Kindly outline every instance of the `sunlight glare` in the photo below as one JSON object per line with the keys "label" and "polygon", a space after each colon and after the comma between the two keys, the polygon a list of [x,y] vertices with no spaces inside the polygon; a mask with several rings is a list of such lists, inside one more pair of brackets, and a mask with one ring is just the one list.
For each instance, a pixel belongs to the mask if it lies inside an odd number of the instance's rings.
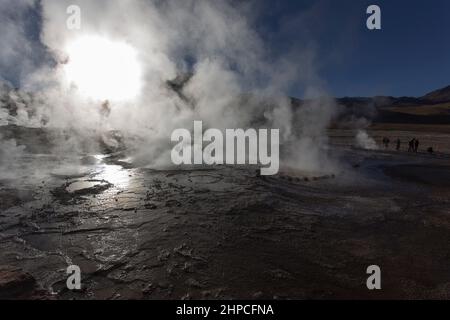
{"label": "sunlight glare", "polygon": [[141,88],[141,67],[139,63],[136,50],[132,47],[124,42],[116,42],[100,37],[89,36],[80,38],[71,43],[67,47],[68,61],[64,69],[66,75],[69,83],[75,85],[81,94],[90,98],[101,100],[124,101],[131,100],[137,97]]}

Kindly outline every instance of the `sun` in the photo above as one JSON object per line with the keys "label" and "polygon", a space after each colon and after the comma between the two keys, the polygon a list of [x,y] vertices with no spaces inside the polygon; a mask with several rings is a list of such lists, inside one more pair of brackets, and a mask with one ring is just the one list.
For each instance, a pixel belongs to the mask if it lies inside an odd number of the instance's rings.
{"label": "sun", "polygon": [[75,85],[80,94],[92,99],[115,101],[127,101],[132,100],[137,97],[141,89],[141,81],[142,73],[137,52],[133,47],[124,42],[112,41],[106,38],[94,36],[86,36],[77,39],[67,45],[66,52],[68,56],[68,60],[64,67],[64,72],[70,84]]}

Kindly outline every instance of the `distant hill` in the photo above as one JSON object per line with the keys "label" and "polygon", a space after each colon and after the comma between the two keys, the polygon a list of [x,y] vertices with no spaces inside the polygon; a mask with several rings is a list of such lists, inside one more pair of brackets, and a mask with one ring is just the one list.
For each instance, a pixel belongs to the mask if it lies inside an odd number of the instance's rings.
{"label": "distant hill", "polygon": [[362,117],[374,122],[381,123],[396,123],[419,124],[450,124],[450,86],[433,91],[421,97],[392,97],[388,96],[370,97],[363,98],[359,97],[348,97],[335,99],[343,110],[340,117],[339,122],[346,122],[349,118]]}
{"label": "distant hill", "polygon": [[437,103],[446,102],[450,102],[450,85],[446,87],[441,89],[436,90],[425,95],[421,98],[424,100]]}

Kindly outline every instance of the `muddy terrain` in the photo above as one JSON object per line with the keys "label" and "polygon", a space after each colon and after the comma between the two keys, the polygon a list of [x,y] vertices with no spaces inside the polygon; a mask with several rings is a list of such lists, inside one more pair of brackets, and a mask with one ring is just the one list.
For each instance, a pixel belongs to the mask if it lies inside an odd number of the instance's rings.
{"label": "muddy terrain", "polygon": [[[23,176],[3,172],[0,184],[0,295],[4,298],[55,299],[304,299],[450,298],[450,187],[450,158],[446,149],[436,154],[398,152],[393,149],[368,151],[352,147],[351,133],[331,132],[333,149],[342,164],[341,169],[333,174],[283,169],[277,176],[261,177],[252,167],[199,167],[176,170],[156,170],[136,167],[113,155],[80,155],[81,166],[69,171],[63,159],[43,154],[26,154],[14,165],[23,167]],[[380,265],[382,273],[382,290],[369,291],[366,286],[366,268],[373,264]],[[73,292],[66,288],[66,267],[78,264],[82,273],[82,290]],[[449,141],[448,135],[436,134],[435,140]]]}

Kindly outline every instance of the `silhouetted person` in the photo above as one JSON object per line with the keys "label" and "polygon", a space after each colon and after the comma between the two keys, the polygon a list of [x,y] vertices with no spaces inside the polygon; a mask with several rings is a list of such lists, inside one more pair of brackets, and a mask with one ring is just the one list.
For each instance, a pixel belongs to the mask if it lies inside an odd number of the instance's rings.
{"label": "silhouetted person", "polygon": [[103,117],[107,118],[110,114],[111,113],[111,109],[109,100],[105,100],[102,104],[100,109],[100,113]]}
{"label": "silhouetted person", "polygon": [[396,146],[396,150],[399,151],[401,146],[401,140],[399,139],[397,139]]}
{"label": "silhouetted person", "polygon": [[413,152],[414,150],[415,138],[413,138],[413,139],[409,141],[408,153],[409,152]]}
{"label": "silhouetted person", "polygon": [[419,140],[416,139],[414,143],[414,152],[416,152],[417,154],[419,145]]}

